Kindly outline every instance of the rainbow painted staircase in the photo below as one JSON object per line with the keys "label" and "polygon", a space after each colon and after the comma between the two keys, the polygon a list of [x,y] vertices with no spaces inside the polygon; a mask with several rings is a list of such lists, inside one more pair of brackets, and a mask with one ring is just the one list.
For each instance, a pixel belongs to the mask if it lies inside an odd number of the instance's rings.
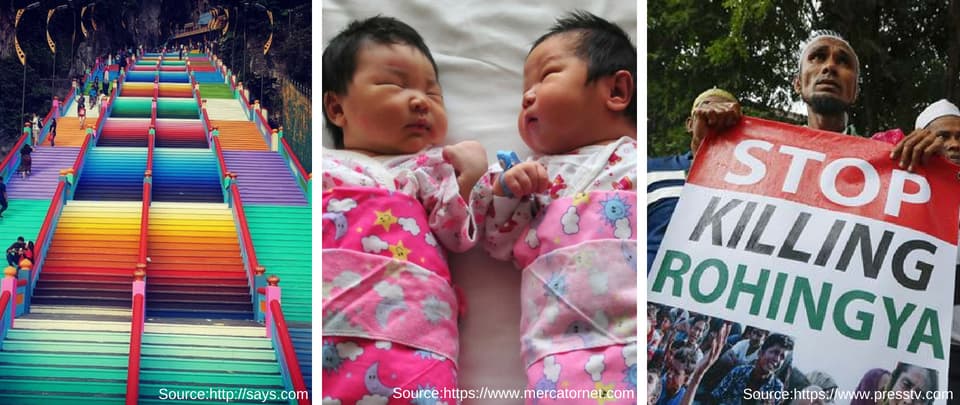
{"label": "rainbow painted staircase", "polygon": [[253,319],[250,290],[241,257],[236,228],[230,208],[226,204],[190,203],[169,203],[156,201],[151,206],[149,230],[150,276],[147,286],[147,314],[152,317],[159,316],[220,318],[225,319]]}
{"label": "rainbow painted staircase", "polygon": [[32,303],[55,305],[78,305],[124,307],[130,307],[132,271],[137,262],[141,207],[140,202],[98,201],[86,201],[72,200],[65,205],[44,262],[43,272],[37,283],[32,299]]}
{"label": "rainbow painted staircase", "polygon": [[[269,152],[270,127],[248,108],[249,101],[237,82],[222,83],[231,73],[200,56],[191,56],[189,70],[184,62],[146,54],[123,75],[110,74],[119,81],[102,113],[95,121],[93,134],[59,128],[58,145],[73,144],[82,148],[41,150],[34,158],[34,177],[20,183],[10,181],[11,208],[0,222],[0,232],[38,240],[39,257],[34,269],[21,268],[19,278],[3,277],[0,294],[0,404],[160,403],[162,390],[255,390],[273,395],[278,400],[232,400],[241,403],[310,403],[307,399],[279,401],[280,390],[307,389],[310,383],[310,281],[310,210],[303,192],[309,189],[309,175],[290,156],[289,147],[274,130],[273,143],[281,152]],[[219,135],[208,139],[209,113],[237,123],[224,123]],[[200,109],[201,88],[219,99]],[[282,300],[277,276],[266,277],[262,266],[285,281]],[[17,161],[7,159],[0,170],[7,174]],[[228,170],[238,176],[221,184]],[[248,159],[262,159],[259,165],[249,165]]]}

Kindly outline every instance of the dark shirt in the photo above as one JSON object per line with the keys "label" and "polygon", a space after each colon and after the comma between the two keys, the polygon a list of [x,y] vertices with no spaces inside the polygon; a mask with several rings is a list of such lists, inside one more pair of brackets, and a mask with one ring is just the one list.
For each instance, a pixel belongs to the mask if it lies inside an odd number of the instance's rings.
{"label": "dark shirt", "polygon": [[692,164],[692,153],[658,158],[648,158],[647,214],[648,218],[647,227],[647,272],[649,272],[675,209],[688,172]]}

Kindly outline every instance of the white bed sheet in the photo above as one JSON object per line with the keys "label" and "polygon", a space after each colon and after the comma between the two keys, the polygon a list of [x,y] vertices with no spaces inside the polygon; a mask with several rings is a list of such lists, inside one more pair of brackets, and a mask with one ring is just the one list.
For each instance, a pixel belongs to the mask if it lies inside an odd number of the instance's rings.
{"label": "white bed sheet", "polygon": [[[585,4],[581,1],[562,0],[531,4],[500,0],[432,1],[420,0],[382,1],[324,0],[322,6],[322,47],[350,21],[380,14],[397,18],[418,30],[432,52],[437,63],[449,121],[448,144],[474,138],[485,145],[490,163],[495,161],[496,150],[513,149],[523,158],[530,153],[518,136],[516,122],[520,109],[523,61],[533,41],[548,30],[558,16],[578,8],[594,13],[624,27],[636,45],[637,3],[632,1],[595,1]],[[516,389],[525,387],[525,376],[519,356],[519,289],[520,273],[511,264],[490,259],[480,247],[464,254],[452,255],[451,264],[454,281],[464,290],[469,311],[461,325],[461,350],[459,378],[462,389]],[[522,404],[523,400],[464,400],[465,404]],[[324,129],[323,146],[329,148],[332,144],[328,134]]]}

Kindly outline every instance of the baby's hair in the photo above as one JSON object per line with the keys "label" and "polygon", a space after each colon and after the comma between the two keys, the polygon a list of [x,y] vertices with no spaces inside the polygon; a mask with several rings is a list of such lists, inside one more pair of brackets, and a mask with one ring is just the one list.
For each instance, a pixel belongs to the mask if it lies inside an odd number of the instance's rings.
{"label": "baby's hair", "polygon": [[619,26],[588,12],[581,10],[576,10],[558,19],[548,32],[535,41],[530,51],[547,39],[555,35],[571,32],[578,32],[579,40],[575,50],[576,55],[587,62],[588,71],[587,76],[587,84],[591,83],[601,77],[613,74],[621,69],[629,72],[634,82],[633,95],[629,105],[624,111],[624,115],[628,117],[632,123],[636,124],[637,117],[636,106],[636,90],[637,70],[636,65],[637,51],[626,32]]}
{"label": "baby's hair", "polygon": [[[439,79],[437,66],[428,47],[417,31],[407,24],[391,17],[386,17],[378,15],[364,20],[355,20],[333,38],[323,52],[322,59],[322,81],[323,91],[343,95],[347,93],[348,86],[357,70],[357,55],[365,41],[371,41],[377,44],[402,44],[411,46],[419,50],[430,62]],[[336,125],[327,117],[325,111],[324,116],[326,126],[331,133],[334,139],[335,148],[340,149],[344,147],[343,129]]]}

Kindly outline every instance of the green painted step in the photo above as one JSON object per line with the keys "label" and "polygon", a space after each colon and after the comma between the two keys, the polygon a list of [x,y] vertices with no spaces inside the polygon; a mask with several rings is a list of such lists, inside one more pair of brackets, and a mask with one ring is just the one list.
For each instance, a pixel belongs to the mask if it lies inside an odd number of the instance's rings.
{"label": "green painted step", "polygon": [[282,381],[278,378],[279,368],[276,373],[240,373],[232,370],[228,371],[200,371],[196,370],[174,371],[159,371],[141,368],[140,383],[155,383],[162,382],[166,384],[174,383],[181,384],[201,384],[209,386],[216,386],[220,384],[242,385],[248,387],[283,388]]}
{"label": "green painted step", "polygon": [[26,352],[16,353],[4,351],[0,356],[0,364],[18,364],[44,366],[44,365],[63,366],[86,366],[92,364],[107,367],[127,367],[128,363],[128,358],[123,355],[86,355],[80,356],[68,354],[52,353],[36,353]]}
{"label": "green painted step", "polygon": [[0,218],[0,240],[4,241],[2,247],[5,249],[9,244],[14,242],[18,236],[23,236],[27,241],[36,239],[38,235],[51,202],[49,199],[40,200],[30,199],[11,199],[8,203],[8,208],[3,214],[3,218]]}
{"label": "green painted step", "polygon": [[192,336],[172,334],[168,334],[146,333],[143,338],[143,345],[171,345],[200,346],[219,347],[224,348],[228,347],[252,349],[272,349],[270,341],[262,338],[254,338],[219,336],[212,336],[198,335]]}
{"label": "green painted step", "polygon": [[126,392],[126,379],[119,381],[107,381],[89,380],[70,381],[45,379],[20,378],[12,376],[0,376],[0,386],[3,390],[0,395],[4,395],[10,391],[14,391],[20,393],[32,392],[37,393],[63,393],[67,395],[85,394],[96,395],[118,395],[123,396]]}
{"label": "green painted step", "polygon": [[80,341],[88,343],[98,342],[107,343],[129,344],[130,337],[128,333],[98,332],[86,332],[72,331],[68,333],[50,333],[53,331],[47,330],[21,329],[11,329],[6,336],[7,341],[26,341],[67,342],[73,342]]}
{"label": "green painted step", "polygon": [[0,364],[0,374],[19,378],[38,379],[48,378],[86,380],[94,378],[98,380],[110,380],[126,382],[128,374],[126,364],[123,368],[82,367],[68,368],[56,366],[40,366],[6,365]]}
{"label": "green painted step", "polygon": [[[202,371],[216,371],[224,369],[225,362],[219,359],[215,360],[209,359],[194,359],[180,358],[176,359],[176,364],[170,365],[170,358],[146,356],[141,358],[141,369],[163,369],[173,367],[181,369],[186,369]],[[274,362],[235,360],[229,362],[230,370],[237,372],[264,373],[280,373],[279,363]]]}
{"label": "green painted step", "polygon": [[39,342],[33,341],[29,342],[19,341],[4,341],[3,348],[4,352],[12,352],[16,351],[23,352],[67,353],[98,354],[118,354],[127,355],[129,350],[129,340],[124,344],[108,344],[77,342]]}
{"label": "green painted step", "polygon": [[[225,336],[209,332],[218,330],[207,326],[198,326],[191,329],[190,334],[182,333],[175,334],[145,333],[140,378],[140,403],[155,403],[163,399],[160,393],[168,393],[167,399],[180,399],[185,397],[170,397],[169,393],[174,392],[245,389],[258,392],[261,396],[250,401],[230,401],[242,403],[258,403],[264,393],[274,392],[276,398],[284,388],[280,367],[269,339],[262,337]],[[260,331],[261,327],[237,327],[234,333]],[[265,403],[286,403],[286,401],[269,402]]]}
{"label": "green painted step", "polygon": [[243,205],[258,261],[267,269],[267,274],[274,274],[280,277],[283,310],[285,319],[291,322],[312,322],[312,237],[311,208],[296,206],[258,205]]}
{"label": "green painted step", "polygon": [[144,344],[141,349],[142,356],[153,356],[218,359],[253,360],[276,361],[275,353],[271,350],[245,349],[227,348],[229,349],[218,348],[177,346],[161,345],[150,345]]}
{"label": "green painted step", "polygon": [[234,93],[227,84],[207,83],[200,83],[199,86],[200,94],[203,99],[215,98],[224,99],[230,99],[234,98]]}
{"label": "green painted step", "polygon": [[[119,396],[111,397],[98,397],[87,395],[80,396],[76,395],[50,396],[39,396],[34,393],[25,393],[21,394],[11,393],[0,393],[0,403],[6,404],[27,405],[65,405],[88,404],[94,404],[103,405],[116,404],[120,405],[125,403],[125,398]],[[164,402],[169,404],[169,401]]]}

